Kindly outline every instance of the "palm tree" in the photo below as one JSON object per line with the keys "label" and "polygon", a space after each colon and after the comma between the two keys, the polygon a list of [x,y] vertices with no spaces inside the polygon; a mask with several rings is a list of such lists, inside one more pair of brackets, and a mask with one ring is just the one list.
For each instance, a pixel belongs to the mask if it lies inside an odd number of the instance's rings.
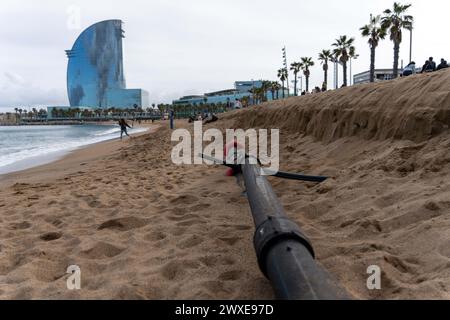
{"label": "palm tree", "polygon": [[319,54],[319,58],[318,58],[322,65],[323,65],[324,77],[324,78],[323,86],[326,90],[328,86],[328,61],[331,61],[332,57],[333,57],[331,51],[332,50],[322,50],[321,54],[320,52]]}
{"label": "palm tree", "polygon": [[333,53],[336,57],[342,64],[343,68],[343,85],[347,87],[347,63],[350,57],[350,53],[354,54],[355,50],[354,45],[353,47],[354,39],[355,38],[348,38],[345,34],[344,36],[340,36],[339,39],[336,39],[336,42],[331,45],[335,47],[333,51]]}
{"label": "palm tree", "polygon": [[257,92],[256,87],[253,87],[247,91],[250,93],[251,93],[251,97],[252,105],[254,105],[258,104],[257,102],[257,98],[256,96]]}
{"label": "palm tree", "polygon": [[402,41],[402,29],[405,29],[411,31],[413,27],[413,17],[410,15],[405,15],[406,10],[411,7],[411,4],[404,5],[394,2],[393,10],[387,8],[384,12],[384,15],[381,20],[381,27],[384,29],[389,31],[390,36],[390,40],[394,42],[394,53],[393,72],[393,76],[395,79],[398,75],[398,63],[399,57],[400,45]]}
{"label": "palm tree", "polygon": [[309,67],[314,66],[314,63],[311,57],[302,57],[301,60],[301,68],[303,71],[304,76],[305,75],[306,90],[308,93],[309,87],[309,80],[310,72]]}
{"label": "palm tree", "polygon": [[267,97],[267,92],[271,90],[271,83],[272,85],[271,81],[265,80],[262,81],[262,86],[263,94],[264,98],[263,101],[267,101],[268,100]]}
{"label": "palm tree", "polygon": [[290,70],[292,70],[294,74],[294,95],[297,96],[297,75],[299,71],[300,73],[301,67],[301,63],[299,62],[293,62],[290,67]]}
{"label": "palm tree", "polygon": [[[272,95],[272,99],[277,99],[278,101],[279,97],[279,91],[281,88],[281,86],[278,81],[273,81],[272,84],[272,93],[273,91]],[[273,93],[275,93],[275,98],[273,94]]]}
{"label": "palm tree", "polygon": [[360,28],[361,33],[363,37],[369,37],[368,41],[370,48],[370,82],[374,82],[375,74],[375,54],[376,48],[381,40],[385,38],[386,34],[386,29],[382,28],[380,24],[381,17],[380,15],[374,16],[370,15],[370,23]]}
{"label": "palm tree", "polygon": [[272,100],[275,100],[275,87],[274,83],[276,82],[272,81],[270,83],[270,88]]}
{"label": "palm tree", "polygon": [[287,74],[288,72],[286,68],[283,68],[278,70],[278,77],[282,83],[282,97],[285,98],[285,92],[284,87],[285,89],[284,83],[287,79]]}

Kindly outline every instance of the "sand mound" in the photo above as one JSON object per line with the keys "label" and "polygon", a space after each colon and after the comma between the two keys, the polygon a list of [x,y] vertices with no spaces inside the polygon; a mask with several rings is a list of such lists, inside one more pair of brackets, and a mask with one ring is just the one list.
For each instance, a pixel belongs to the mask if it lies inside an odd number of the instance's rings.
{"label": "sand mound", "polygon": [[235,119],[234,125],[239,128],[254,127],[262,127],[267,128],[276,127],[289,132],[299,134],[307,134],[324,141],[331,141],[347,136],[355,136],[366,139],[386,139],[390,138],[422,141],[439,134],[448,129],[450,125],[450,71],[445,71],[413,76],[406,78],[374,84],[368,84],[349,87],[334,91],[318,94],[286,99],[282,101],[263,104],[256,108],[245,110],[231,116]]}
{"label": "sand mound", "polygon": [[[281,167],[286,170],[326,175],[330,177],[325,183],[318,185],[271,179],[289,215],[297,220],[311,238],[320,260],[357,298],[450,298],[450,136],[450,71],[444,71],[375,84],[362,85],[314,95],[292,98],[229,114],[220,125],[224,127],[245,128],[281,128]],[[367,267],[372,264],[380,265],[383,273],[382,290],[368,291],[365,285]]]}

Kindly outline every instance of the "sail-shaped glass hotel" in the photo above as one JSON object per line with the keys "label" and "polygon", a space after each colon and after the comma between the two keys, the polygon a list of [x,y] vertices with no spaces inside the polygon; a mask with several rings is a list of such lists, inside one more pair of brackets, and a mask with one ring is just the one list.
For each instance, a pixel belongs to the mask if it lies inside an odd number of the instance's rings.
{"label": "sail-shaped glass hotel", "polygon": [[133,108],[140,107],[145,108],[149,106],[148,98],[148,94],[145,90],[139,89],[126,89],[126,85],[123,67],[123,57],[122,38],[124,38],[124,33],[121,20],[106,20],[95,24],[83,31],[75,42],[71,50],[65,50],[69,59],[67,74],[67,87],[70,105],[71,107],[116,108]]}

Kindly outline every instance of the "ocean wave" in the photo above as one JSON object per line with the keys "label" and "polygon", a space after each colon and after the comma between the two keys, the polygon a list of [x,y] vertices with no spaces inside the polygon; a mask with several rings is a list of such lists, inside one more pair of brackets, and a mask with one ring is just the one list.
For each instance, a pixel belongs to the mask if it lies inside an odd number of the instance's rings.
{"label": "ocean wave", "polygon": [[120,133],[120,128],[118,127],[116,128],[108,129],[108,130],[94,134],[94,136],[104,136],[109,135],[115,133]]}
{"label": "ocean wave", "polygon": [[[20,138],[14,139],[8,139],[10,144],[9,148],[4,148],[2,154],[0,154],[0,174],[24,169],[24,162],[27,168],[47,163],[46,159],[52,161],[58,156],[62,156],[69,152],[81,147],[101,142],[119,138],[120,128],[114,128],[106,127],[105,129],[97,127],[94,131],[87,135],[80,137],[71,136],[70,138],[62,137],[55,139],[54,135],[50,140],[48,134],[43,134],[42,139],[37,139],[31,143],[26,141],[20,141]],[[146,131],[146,128],[133,128],[128,131],[133,134]],[[72,130],[81,130],[78,126]],[[43,131],[46,131],[46,127],[43,127]],[[51,135],[57,134],[52,132]]]}

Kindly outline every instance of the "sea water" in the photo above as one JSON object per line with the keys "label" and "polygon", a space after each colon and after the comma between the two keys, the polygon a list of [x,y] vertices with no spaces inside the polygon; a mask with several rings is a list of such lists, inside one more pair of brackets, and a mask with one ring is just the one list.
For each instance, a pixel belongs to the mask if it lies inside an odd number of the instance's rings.
{"label": "sea water", "polygon": [[[3,174],[21,170],[51,162],[80,147],[120,137],[120,127],[117,125],[65,125],[51,126],[42,125],[37,126],[0,126],[0,175]],[[133,128],[128,130],[129,133],[137,133],[147,130],[144,128]]]}

